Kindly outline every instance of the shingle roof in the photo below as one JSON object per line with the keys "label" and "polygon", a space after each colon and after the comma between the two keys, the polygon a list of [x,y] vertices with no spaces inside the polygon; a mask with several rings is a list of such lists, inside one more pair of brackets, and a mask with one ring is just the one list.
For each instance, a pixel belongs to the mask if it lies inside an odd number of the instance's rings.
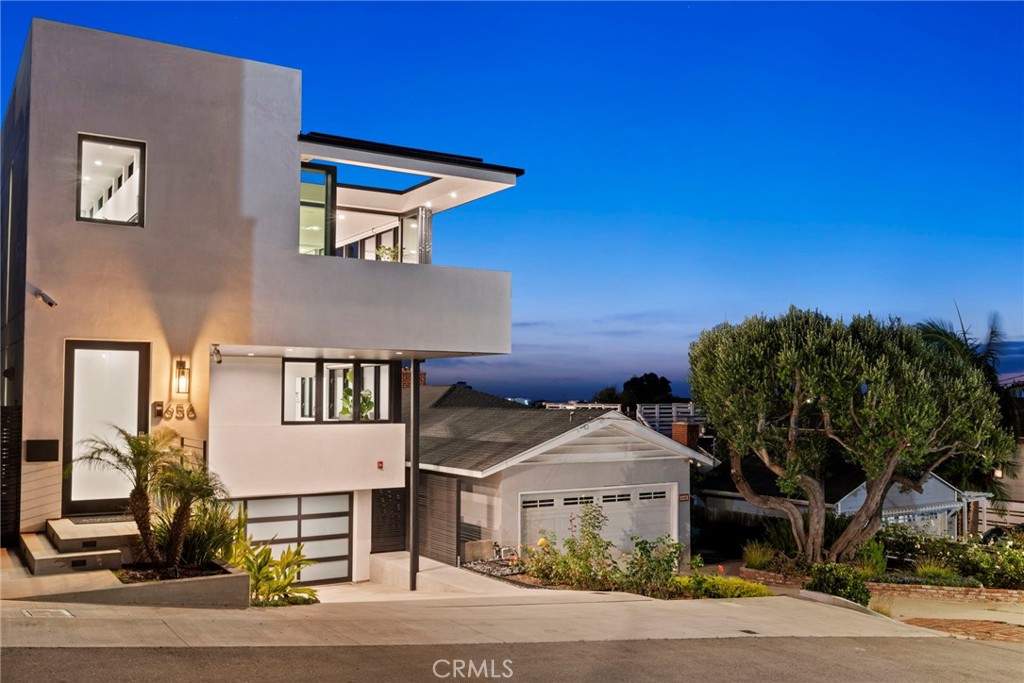
{"label": "shingle roof", "polygon": [[420,463],[479,472],[489,469],[565,432],[608,412],[607,410],[584,409],[573,411],[553,411],[532,409],[502,398],[476,391],[465,385],[453,385],[449,387],[425,386],[420,389]]}

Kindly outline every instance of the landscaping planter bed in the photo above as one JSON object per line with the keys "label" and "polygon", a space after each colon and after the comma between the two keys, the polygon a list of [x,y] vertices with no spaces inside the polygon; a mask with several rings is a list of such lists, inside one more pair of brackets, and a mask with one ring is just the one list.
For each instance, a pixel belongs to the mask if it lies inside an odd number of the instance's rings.
{"label": "landscaping planter bed", "polygon": [[[913,584],[900,584],[868,582],[867,586],[873,597],[883,596],[904,597],[918,599],[964,602],[975,602],[1024,603],[1024,590],[944,586]],[[807,581],[807,577],[789,577],[775,573],[741,567],[739,573],[742,578],[770,585],[794,587],[800,587]]]}
{"label": "landscaping planter bed", "polygon": [[80,592],[43,595],[33,599],[50,602],[61,601],[91,604],[169,606],[246,609],[249,605],[249,576],[243,570],[215,560],[221,571],[219,574],[187,578],[129,583],[101,589]]}

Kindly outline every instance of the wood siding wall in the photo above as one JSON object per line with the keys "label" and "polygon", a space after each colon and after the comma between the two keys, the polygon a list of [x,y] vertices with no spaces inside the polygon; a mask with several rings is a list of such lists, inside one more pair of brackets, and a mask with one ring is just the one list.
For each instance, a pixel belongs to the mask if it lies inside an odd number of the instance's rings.
{"label": "wood siding wall", "polygon": [[460,482],[457,478],[436,473],[421,472],[418,500],[420,521],[420,555],[451,565],[457,565],[460,510]]}

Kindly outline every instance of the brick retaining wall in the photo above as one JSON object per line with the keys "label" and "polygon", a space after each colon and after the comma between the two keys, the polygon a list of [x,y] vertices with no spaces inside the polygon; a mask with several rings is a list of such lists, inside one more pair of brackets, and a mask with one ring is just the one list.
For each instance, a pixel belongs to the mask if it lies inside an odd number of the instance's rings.
{"label": "brick retaining wall", "polygon": [[[971,588],[965,587],[934,586],[911,584],[897,584],[868,582],[868,587],[873,596],[887,596],[959,602],[975,602],[1024,603],[1024,590]],[[744,566],[738,570],[741,578],[769,585],[792,587],[799,587],[807,581],[807,577],[787,577],[781,574],[751,569]]]}

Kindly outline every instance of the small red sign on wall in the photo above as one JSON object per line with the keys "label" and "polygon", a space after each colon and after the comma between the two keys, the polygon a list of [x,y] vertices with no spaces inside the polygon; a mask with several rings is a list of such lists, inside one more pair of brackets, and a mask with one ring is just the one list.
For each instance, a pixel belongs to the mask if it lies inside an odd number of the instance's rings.
{"label": "small red sign on wall", "polygon": [[679,494],[679,502],[688,502],[690,499],[690,494],[686,493],[682,493],[684,494]]}

